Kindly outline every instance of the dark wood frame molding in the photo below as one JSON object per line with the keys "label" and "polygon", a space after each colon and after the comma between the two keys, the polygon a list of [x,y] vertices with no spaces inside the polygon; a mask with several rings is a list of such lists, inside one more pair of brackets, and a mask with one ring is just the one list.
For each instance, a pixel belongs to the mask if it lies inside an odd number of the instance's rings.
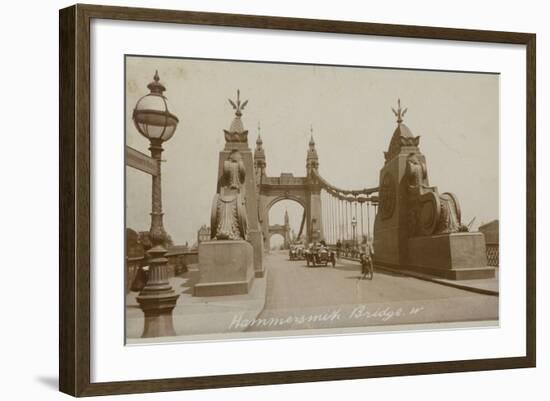
{"label": "dark wood frame molding", "polygon": [[[59,207],[60,224],[59,309],[59,387],[61,391],[74,396],[84,396],[181,390],[367,378],[532,367],[536,364],[536,97],[536,34],[381,24],[357,22],[164,10],[87,5],[76,5],[60,10],[59,18],[60,95],[59,106],[60,136]],[[92,18],[219,26],[385,36],[397,37],[515,44],[526,45],[527,97],[526,141],[527,145],[527,171],[526,306],[526,356],[518,357],[375,366],[289,371],[150,380],[90,383],[90,101],[90,22]]]}

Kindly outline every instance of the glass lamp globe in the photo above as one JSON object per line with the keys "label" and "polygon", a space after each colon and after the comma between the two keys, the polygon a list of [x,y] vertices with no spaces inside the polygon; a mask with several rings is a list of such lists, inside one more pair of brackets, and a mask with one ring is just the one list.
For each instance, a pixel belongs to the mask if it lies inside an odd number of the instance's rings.
{"label": "glass lamp globe", "polygon": [[137,130],[145,137],[151,140],[164,142],[169,140],[174,134],[179,121],[177,117],[170,112],[170,107],[166,97],[162,94],[166,89],[162,83],[160,83],[158,72],[155,72],[154,81],[148,84],[149,93],[138,100],[133,112],[133,120]]}

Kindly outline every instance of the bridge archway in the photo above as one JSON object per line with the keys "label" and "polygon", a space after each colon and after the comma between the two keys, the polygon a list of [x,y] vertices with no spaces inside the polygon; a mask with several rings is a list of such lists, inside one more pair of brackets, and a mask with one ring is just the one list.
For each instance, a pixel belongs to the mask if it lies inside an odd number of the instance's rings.
{"label": "bridge archway", "polygon": [[271,249],[273,245],[271,240],[273,236],[277,235],[281,236],[283,240],[282,245],[282,249],[288,249],[290,245],[291,240],[290,231],[290,226],[285,224],[276,224],[274,225],[270,225],[269,228],[268,238],[268,242],[267,246]]}
{"label": "bridge archway", "polygon": [[267,212],[269,212],[273,206],[277,203],[281,201],[288,200],[293,201],[297,203],[305,209],[306,205],[306,201],[304,196],[300,196],[301,194],[296,195],[286,194],[284,195],[271,197],[271,198],[266,206],[267,210]]}
{"label": "bridge archway", "polygon": [[269,250],[268,242],[269,234],[269,211],[275,204],[282,200],[293,200],[302,206],[304,210],[302,227],[301,231],[303,242],[308,242],[313,239],[320,240],[322,235],[322,222],[320,192],[321,189],[319,185],[309,177],[295,177],[290,173],[283,173],[278,177],[270,177],[262,176],[261,181],[258,187],[259,191],[259,200],[258,215],[261,226],[264,239],[264,249]]}
{"label": "bridge archway", "polygon": [[286,240],[283,234],[278,232],[274,232],[269,234],[268,242],[269,244],[269,249],[271,250],[286,249]]}
{"label": "bridge archway", "polygon": [[[258,197],[257,210],[264,243],[264,250],[269,250],[269,212],[272,206],[283,199],[293,200],[299,203],[304,209],[303,217],[300,230],[301,238],[306,243],[314,242],[322,240],[336,242],[338,238],[342,238],[344,233],[350,224],[346,216],[351,215],[351,208],[347,207],[353,205],[356,213],[358,203],[362,212],[363,204],[370,205],[375,199],[369,195],[378,192],[378,187],[350,190],[342,189],[332,185],[319,174],[319,161],[312,132],[306,156],[306,176],[296,177],[291,173],[282,173],[279,177],[266,175],[267,161],[263,147],[263,142],[259,134],[254,153],[254,163],[257,193]],[[322,201],[322,191],[326,192],[325,202]],[[345,216],[342,209],[341,203],[346,205]]]}
{"label": "bridge archway", "polygon": [[264,233],[264,248],[267,252],[272,248],[273,244],[272,238],[279,234],[283,237],[283,249],[288,249],[293,240],[301,233],[301,239],[304,240],[305,236],[305,228],[304,215],[306,210],[304,200],[299,197],[289,195],[290,196],[276,196],[272,197],[268,200],[264,199],[266,202],[264,215],[262,219],[262,229]]}

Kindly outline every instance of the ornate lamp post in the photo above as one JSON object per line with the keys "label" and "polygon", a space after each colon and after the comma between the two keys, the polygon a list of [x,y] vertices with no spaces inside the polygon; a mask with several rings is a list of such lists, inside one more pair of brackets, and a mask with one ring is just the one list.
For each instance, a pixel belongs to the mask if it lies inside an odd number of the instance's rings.
{"label": "ornate lamp post", "polygon": [[138,131],[150,141],[150,150],[152,159],[156,160],[157,172],[152,177],[152,201],[151,224],[149,234],[152,247],[148,252],[149,258],[149,271],[147,283],[137,298],[145,317],[144,331],[141,337],[154,337],[175,335],[172,317],[172,313],[179,295],[175,293],[168,281],[168,270],[165,243],[167,236],[163,226],[162,198],[161,193],[161,165],[162,143],[169,140],[174,135],[179,119],[169,111],[167,100],[163,93],[166,89],[159,79],[158,72],[155,72],[154,79],[147,87],[151,92],[138,100],[133,112],[133,121]]}
{"label": "ornate lamp post", "polygon": [[356,227],[357,223],[356,216],[353,216],[351,220],[351,224],[353,229],[353,252],[355,252],[357,248],[356,237]]}

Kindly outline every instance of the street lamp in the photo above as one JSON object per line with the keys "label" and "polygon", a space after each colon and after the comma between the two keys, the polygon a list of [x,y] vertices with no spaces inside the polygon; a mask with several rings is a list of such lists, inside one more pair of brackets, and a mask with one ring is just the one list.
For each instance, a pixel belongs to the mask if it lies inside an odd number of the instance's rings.
{"label": "street lamp", "polygon": [[163,93],[166,89],[159,79],[158,71],[154,73],[154,80],[146,86],[151,92],[139,99],[134,109],[132,117],[136,128],[142,135],[150,141],[151,158],[155,160],[157,167],[156,174],[152,174],[152,202],[151,223],[149,234],[152,247],[148,252],[149,258],[149,270],[147,282],[137,298],[145,317],[144,329],[142,337],[154,337],[175,335],[173,324],[172,313],[179,295],[175,293],[168,281],[169,274],[168,269],[165,244],[167,236],[163,226],[162,198],[161,193],[161,165],[162,143],[169,140],[175,132],[178,122],[178,118],[170,112],[167,100]]}
{"label": "street lamp", "polygon": [[356,229],[357,221],[355,216],[353,216],[351,220],[351,224],[353,229],[353,250],[355,251],[357,247],[356,244]]}

